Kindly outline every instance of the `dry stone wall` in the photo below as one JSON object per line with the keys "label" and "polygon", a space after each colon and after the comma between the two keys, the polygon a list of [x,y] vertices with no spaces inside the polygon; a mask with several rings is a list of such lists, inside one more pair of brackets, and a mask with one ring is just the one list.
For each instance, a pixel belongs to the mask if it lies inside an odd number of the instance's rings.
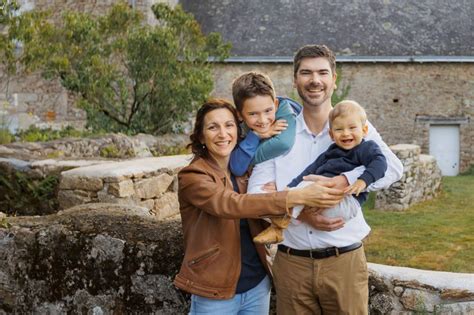
{"label": "dry stone wall", "polygon": [[87,138],[69,138],[45,142],[16,142],[4,145],[0,145],[0,156],[21,159],[28,161],[47,159],[56,158],[54,159],[109,158],[117,158],[150,157],[154,155],[162,155],[170,150],[182,151],[189,141],[189,136],[181,134],[172,134],[160,136],[154,136],[146,134],[140,134],[133,136],[129,136],[119,133]]}
{"label": "dry stone wall", "polygon": [[402,162],[404,168],[403,177],[389,188],[377,192],[375,205],[375,209],[400,211],[405,210],[413,204],[426,200],[432,199],[437,195],[441,188],[441,183],[442,175],[434,157],[432,156],[420,154],[420,149],[419,145],[399,144],[390,147],[392,150]]}
{"label": "dry stone wall", "polygon": [[173,156],[139,159],[73,169],[62,173],[60,181],[58,196],[60,208],[65,209],[78,205],[90,203],[113,203],[123,205],[141,206],[144,212],[148,212],[161,219],[177,214],[179,210],[177,194],[177,172],[190,162],[191,156]]}
{"label": "dry stone wall", "polygon": [[371,314],[444,314],[448,315],[474,314],[474,275],[463,273],[439,272],[409,268],[389,266],[369,263],[369,285],[370,289],[369,308]]}

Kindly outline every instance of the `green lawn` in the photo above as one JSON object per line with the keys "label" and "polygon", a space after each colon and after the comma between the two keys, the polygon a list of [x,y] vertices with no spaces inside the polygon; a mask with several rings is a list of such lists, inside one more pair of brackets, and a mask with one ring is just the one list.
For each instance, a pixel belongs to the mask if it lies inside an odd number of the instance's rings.
{"label": "green lawn", "polygon": [[[468,175],[443,178],[442,187],[442,193],[434,200],[420,203],[402,212],[388,212],[365,209],[364,214],[368,223],[372,228],[372,232],[364,242],[368,261],[383,264],[444,271],[474,273],[474,176],[472,172]],[[369,201],[366,208],[370,208]]]}

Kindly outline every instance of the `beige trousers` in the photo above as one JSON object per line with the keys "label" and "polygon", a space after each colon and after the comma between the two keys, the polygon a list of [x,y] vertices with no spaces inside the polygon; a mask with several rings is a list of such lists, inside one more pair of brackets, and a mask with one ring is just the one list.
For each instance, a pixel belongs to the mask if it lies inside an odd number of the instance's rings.
{"label": "beige trousers", "polygon": [[277,315],[334,314],[349,314],[353,315],[368,314],[368,274],[365,254],[363,246],[356,250],[339,255],[323,259],[315,259],[290,255],[278,250],[272,268],[277,297]]}

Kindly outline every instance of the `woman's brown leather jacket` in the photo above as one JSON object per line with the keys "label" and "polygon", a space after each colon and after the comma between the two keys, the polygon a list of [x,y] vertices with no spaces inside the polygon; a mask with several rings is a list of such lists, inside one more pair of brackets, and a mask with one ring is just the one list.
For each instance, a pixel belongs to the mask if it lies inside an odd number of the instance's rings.
{"label": "woman's brown leather jacket", "polygon": [[[240,218],[252,218],[257,220],[248,219],[252,236],[263,230],[265,221],[257,218],[281,216],[288,213],[287,202],[287,191],[278,192],[269,194],[239,194],[234,191],[231,181],[212,159],[195,158],[190,165],[182,169],[178,174],[179,184],[179,199],[183,230],[185,256],[179,272],[174,281],[175,286],[190,293],[214,299],[229,299],[235,295],[235,291],[241,268],[240,245]],[[257,250],[264,266],[268,269],[265,246],[256,244]],[[246,191],[247,177],[238,177],[237,182],[241,193]]]}

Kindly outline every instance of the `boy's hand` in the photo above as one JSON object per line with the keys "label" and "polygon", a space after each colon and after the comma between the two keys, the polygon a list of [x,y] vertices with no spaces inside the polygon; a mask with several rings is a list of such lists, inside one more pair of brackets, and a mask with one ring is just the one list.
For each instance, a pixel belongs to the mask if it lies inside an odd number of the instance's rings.
{"label": "boy's hand", "polygon": [[254,131],[260,138],[261,139],[266,139],[274,136],[279,134],[283,131],[287,129],[288,125],[288,123],[283,119],[279,120],[277,120],[273,122],[273,123],[270,127],[265,133],[261,133]]}
{"label": "boy's hand", "polygon": [[359,179],[354,183],[354,184],[348,187],[344,190],[344,193],[350,194],[354,194],[357,196],[366,188],[366,184],[363,180]]}

